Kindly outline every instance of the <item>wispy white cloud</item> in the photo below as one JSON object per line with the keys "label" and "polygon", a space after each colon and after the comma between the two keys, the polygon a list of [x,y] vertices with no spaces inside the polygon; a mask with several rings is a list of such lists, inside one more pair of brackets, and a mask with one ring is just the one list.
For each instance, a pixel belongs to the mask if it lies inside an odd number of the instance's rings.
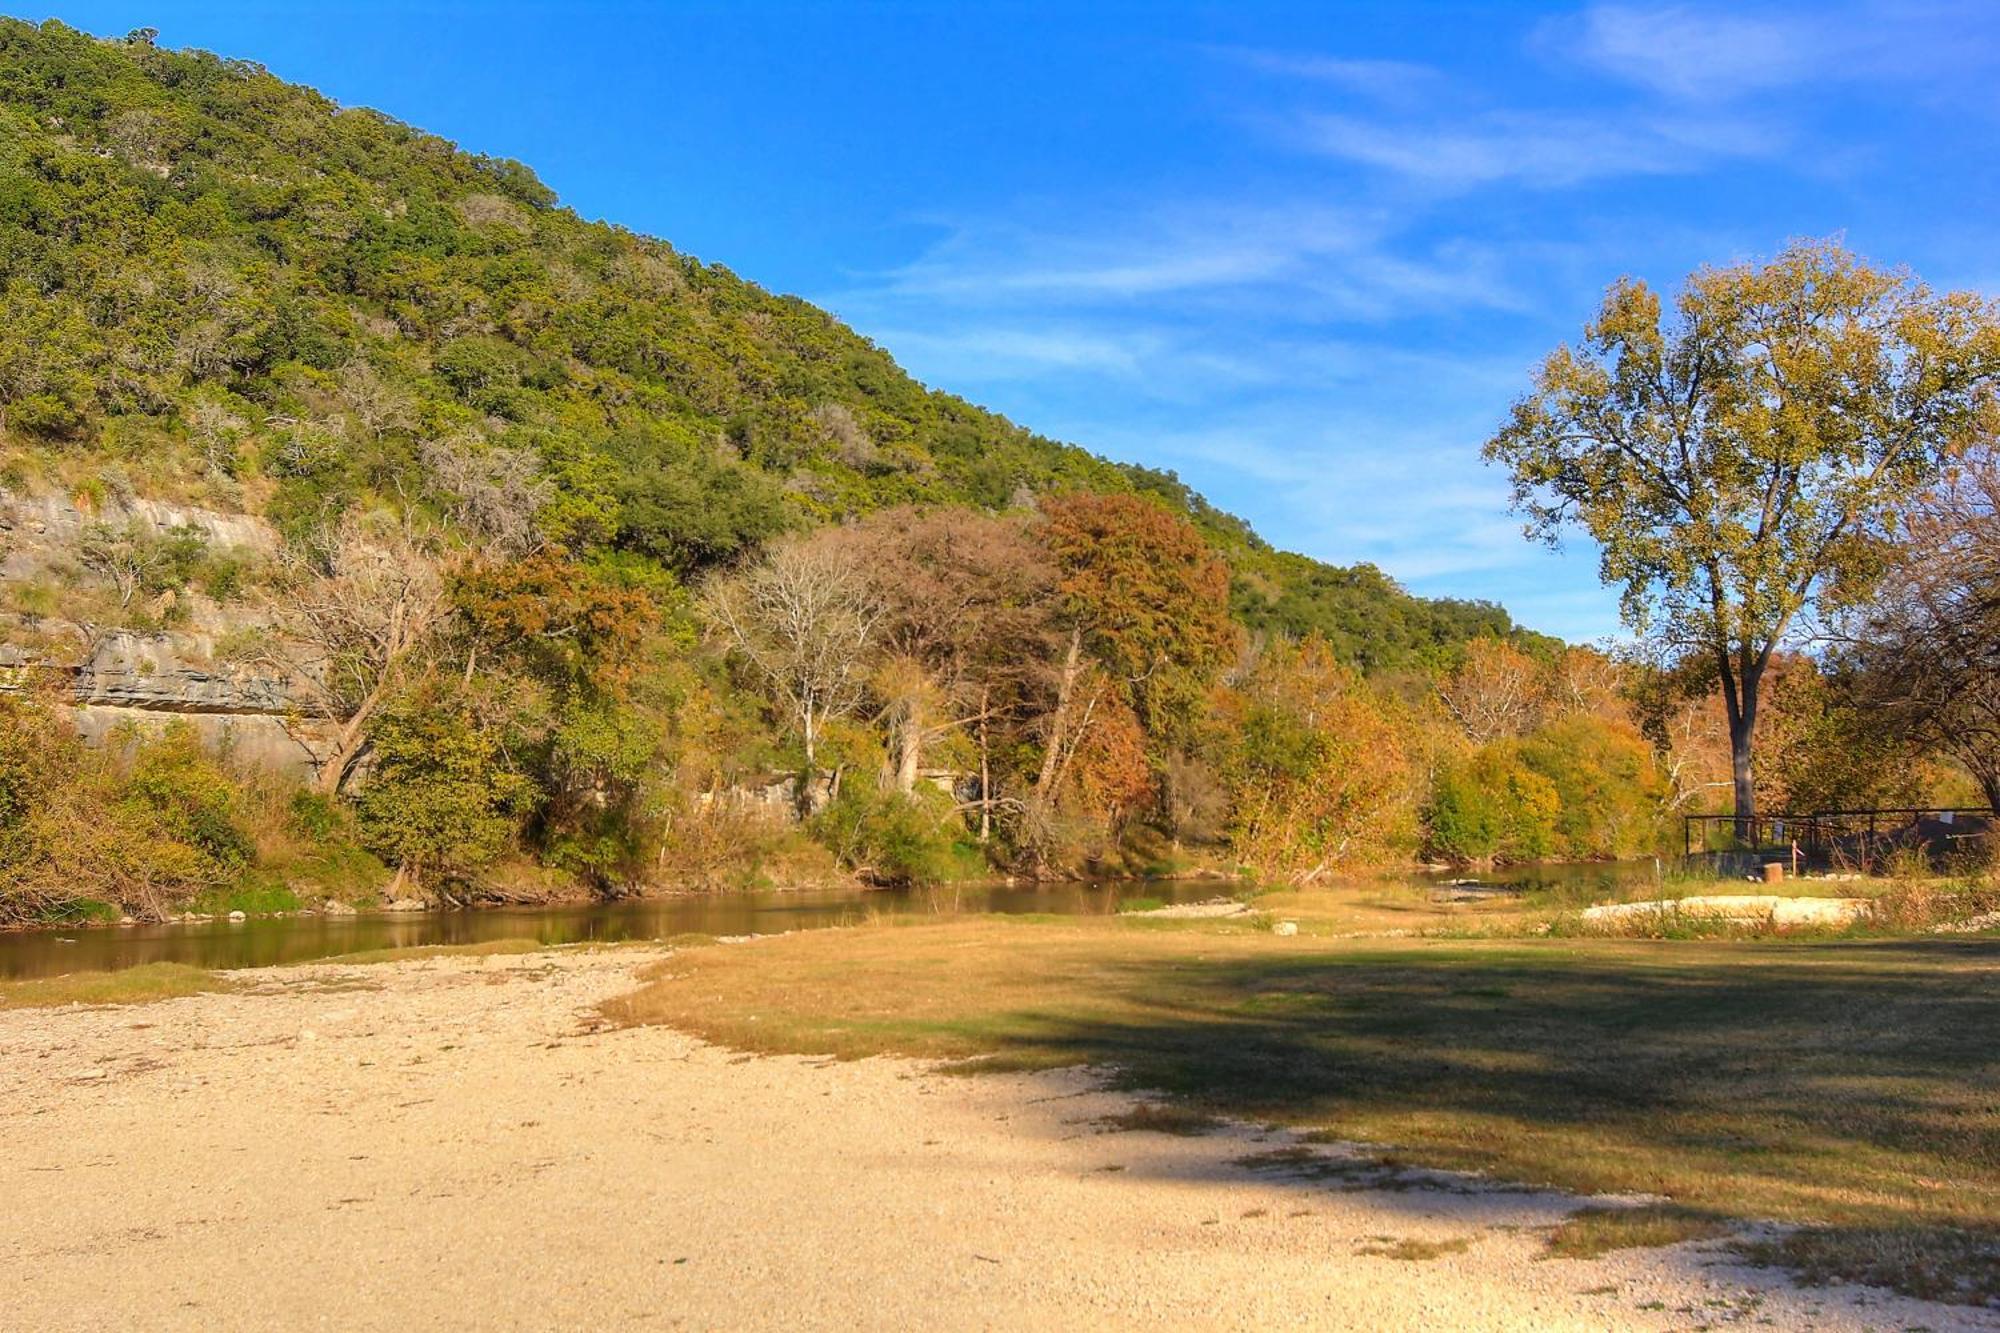
{"label": "wispy white cloud", "polygon": [[950,224],[950,234],[910,264],[887,274],[871,276],[883,289],[904,296],[1087,303],[1144,299],[1285,280],[1313,257],[1349,253],[1365,247],[1380,225],[1360,215],[1312,206],[1289,212],[1259,207],[1203,207],[1182,201],[1170,208],[1103,211],[1081,217],[1066,209],[1056,225],[965,219]]}
{"label": "wispy white cloud", "polygon": [[1513,286],[1501,254],[1491,247],[1461,242],[1420,245],[1400,237],[1396,220],[1384,212],[1333,209],[1307,201],[1201,205],[1184,199],[1166,207],[1079,214],[1073,208],[1040,223],[966,219],[952,224],[948,235],[907,265],[885,273],[855,275],[856,293],[864,302],[942,301],[991,308],[1160,308],[1176,304],[1194,308],[1279,306],[1290,318],[1383,320],[1444,306],[1501,309],[1519,308],[1526,298]]}
{"label": "wispy white cloud", "polygon": [[921,366],[935,382],[944,384],[983,380],[1033,378],[1049,374],[1069,373],[1137,378],[1160,351],[1160,338],[1143,332],[1115,334],[1068,328],[959,324],[941,331],[912,327],[881,326],[873,330],[874,338]]}
{"label": "wispy white cloud", "polygon": [[1847,41],[1840,21],[1829,22],[1824,10],[1788,14],[1746,12],[1741,8],[1701,9],[1678,5],[1659,8],[1607,3],[1586,10],[1574,27],[1574,47],[1581,60],[1667,97],[1708,101],[1794,84],[1812,76]]}
{"label": "wispy white cloud", "polygon": [[1427,184],[1457,190],[1508,182],[1539,186],[1566,186],[1606,176],[1669,173],[1687,170],[1695,156],[1684,146],[1647,133],[1593,119],[1501,112],[1472,121],[1417,123],[1368,119],[1341,114],[1306,114],[1297,121],[1298,142],[1309,151],[1373,167]]}
{"label": "wispy white cloud", "polygon": [[1531,44],[1675,103],[1718,105],[1792,90],[1850,84],[1894,85],[1923,102],[1975,105],[1992,114],[1991,77],[2000,57],[2000,25],[1995,24],[1990,0],[1833,0],[1829,3],[1784,5],[1599,3],[1540,25]]}
{"label": "wispy white cloud", "polygon": [[901,265],[848,275],[845,289],[813,295],[889,345],[921,377],[1011,410],[1040,429],[1121,458],[1174,468],[1217,503],[1251,517],[1272,541],[1336,563],[1371,562],[1424,595],[1492,596],[1536,628],[1587,639],[1615,627],[1615,599],[1596,587],[1595,555],[1584,541],[1562,555],[1524,541],[1501,474],[1482,465],[1478,449],[1547,347],[1573,332],[1608,277],[1635,270],[1670,277],[1695,262],[1782,240],[1720,219],[1638,211],[1670,191],[1603,188],[1604,183],[1705,174],[1748,160],[1796,171],[1816,126],[1784,98],[1755,96],[1807,77],[1798,65],[1734,66],[1731,42],[1755,52],[1770,32],[1705,24],[1712,11],[1619,4],[1581,12],[1558,36],[1521,31],[1522,43],[1569,66],[1524,103],[1519,84],[1402,62],[1253,50],[1210,51],[1253,77],[1229,79],[1233,121],[1266,131],[1242,146],[1249,169],[1052,198],[993,201],[980,212],[925,217],[933,238]]}
{"label": "wispy white cloud", "polygon": [[1561,189],[1619,177],[1690,174],[1727,160],[1775,156],[1792,142],[1779,124],[1737,114],[1669,115],[1647,110],[1588,114],[1499,109],[1404,117],[1358,116],[1342,112],[1307,111],[1294,114],[1281,132],[1300,150],[1373,168],[1436,190],[1459,192],[1500,185]]}
{"label": "wispy white cloud", "polygon": [[1423,64],[1392,60],[1350,58],[1239,47],[1210,47],[1212,55],[1257,72],[1325,84],[1380,101],[1403,104],[1448,93],[1450,83],[1441,71]]}

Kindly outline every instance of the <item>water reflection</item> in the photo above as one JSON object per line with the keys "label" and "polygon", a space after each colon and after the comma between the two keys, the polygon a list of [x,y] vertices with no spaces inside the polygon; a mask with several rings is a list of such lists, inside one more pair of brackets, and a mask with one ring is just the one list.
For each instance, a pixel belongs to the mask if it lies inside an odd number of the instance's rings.
{"label": "water reflection", "polygon": [[337,917],[311,916],[27,932],[0,934],[0,978],[35,977],[169,961],[222,970],[296,963],[360,950],[421,945],[465,944],[530,937],[547,944],[658,939],[689,933],[720,935],[763,934],[852,923],[874,913],[942,912],[1083,914],[1112,912],[1126,898],[1141,896],[1167,902],[1198,901],[1228,890],[1211,882],[1107,882],[947,888],[942,890],[785,892],[711,895],[533,907]]}
{"label": "water reflection", "polygon": [[1532,903],[1562,906],[1579,906],[1624,895],[1634,889],[1655,885],[1669,872],[1667,863],[1650,859],[1610,862],[1536,862],[1495,868],[1480,872],[1462,869],[1412,872],[1409,880],[1421,887],[1438,888],[1461,880],[1511,890]]}
{"label": "water reflection", "polygon": [[[853,923],[875,913],[1045,913],[1071,915],[1114,912],[1123,900],[1141,896],[1167,903],[1201,901],[1234,889],[1211,881],[1111,881],[891,891],[837,890],[708,895],[538,907],[332,917],[313,916],[0,934],[0,978],[34,977],[169,961],[222,970],[296,963],[367,949],[531,938],[550,944],[595,941],[655,940],[686,933],[717,935],[764,934]],[[1458,879],[1504,888],[1535,904],[1580,905],[1652,883],[1658,872],[1651,860],[1609,863],[1536,863],[1486,871],[1413,872],[1397,879],[1429,892]],[[1324,886],[1334,893],[1379,880]]]}

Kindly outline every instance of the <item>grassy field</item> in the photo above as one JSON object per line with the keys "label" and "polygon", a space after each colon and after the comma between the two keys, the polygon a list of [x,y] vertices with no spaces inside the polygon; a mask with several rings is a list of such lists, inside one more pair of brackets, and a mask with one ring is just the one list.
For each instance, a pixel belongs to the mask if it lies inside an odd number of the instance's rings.
{"label": "grassy field", "polygon": [[[1302,923],[1299,937],[1275,937],[1259,922],[982,918],[821,931],[677,955],[644,990],[609,1007],[620,1022],[669,1024],[739,1049],[860,1056],[893,1053],[958,1060],[969,1070],[1093,1064],[1114,1070],[1122,1085],[1159,1091],[1188,1111],[1308,1127],[1334,1138],[1381,1145],[1384,1158],[1588,1191],[1664,1194],[1678,1211],[1654,1219],[1666,1235],[1693,1220],[1772,1218],[1811,1226],[1770,1258],[1958,1299],[2000,1299],[2000,955],[1998,939],[1708,940],[1330,938],[1355,925],[1381,930],[1384,916],[1422,929],[1428,909],[1394,898],[1309,910],[1306,896],[1257,902]],[[1951,1252],[1950,1271],[1928,1275],[1905,1260],[1911,1252]]]}
{"label": "grassy field", "polygon": [[228,980],[208,970],[172,963],[155,963],[109,972],[85,972],[47,978],[0,981],[0,1009],[54,1007],[74,1004],[101,1005],[142,1003],[231,988]]}

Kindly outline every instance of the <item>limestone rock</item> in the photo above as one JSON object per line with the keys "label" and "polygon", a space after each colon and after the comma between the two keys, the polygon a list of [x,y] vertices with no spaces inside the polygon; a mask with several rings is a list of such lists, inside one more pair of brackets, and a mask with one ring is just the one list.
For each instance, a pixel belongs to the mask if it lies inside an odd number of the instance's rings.
{"label": "limestone rock", "polygon": [[1652,918],[1674,918],[1711,921],[1735,921],[1753,925],[1794,926],[1842,926],[1863,918],[1873,909],[1869,900],[1861,898],[1820,898],[1771,895],[1725,894],[1591,906],[1580,914],[1585,922],[1606,925],[1627,924]]}

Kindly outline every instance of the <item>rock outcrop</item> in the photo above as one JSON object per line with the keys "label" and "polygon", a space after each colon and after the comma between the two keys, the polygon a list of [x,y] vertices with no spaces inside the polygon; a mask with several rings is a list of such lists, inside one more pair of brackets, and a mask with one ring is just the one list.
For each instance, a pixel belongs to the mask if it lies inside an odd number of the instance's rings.
{"label": "rock outcrop", "polygon": [[80,546],[92,525],[139,526],[163,535],[182,529],[200,533],[210,551],[262,558],[277,552],[276,532],[259,517],[136,498],[107,501],[101,510],[81,508],[69,495],[0,492],[0,576],[18,587],[38,585],[59,590],[52,612],[14,610],[4,617],[7,641],[0,643],[0,689],[54,682],[69,692],[76,706],[78,729],[89,741],[110,742],[127,726],[149,729],[184,720],[208,743],[228,748],[238,759],[283,771],[310,772],[314,758],[307,744],[314,730],[277,675],[222,660],[217,645],[231,634],[261,627],[263,616],[195,593],[176,597],[172,628],[145,630],[80,624],[63,595],[89,577],[80,560]]}
{"label": "rock outcrop", "polygon": [[1600,925],[1625,925],[1664,920],[1724,921],[1781,928],[1808,926],[1841,927],[1867,917],[1873,904],[1866,898],[1831,898],[1733,894],[1692,896],[1685,898],[1598,905],[1585,909],[1581,915],[1584,922]]}

